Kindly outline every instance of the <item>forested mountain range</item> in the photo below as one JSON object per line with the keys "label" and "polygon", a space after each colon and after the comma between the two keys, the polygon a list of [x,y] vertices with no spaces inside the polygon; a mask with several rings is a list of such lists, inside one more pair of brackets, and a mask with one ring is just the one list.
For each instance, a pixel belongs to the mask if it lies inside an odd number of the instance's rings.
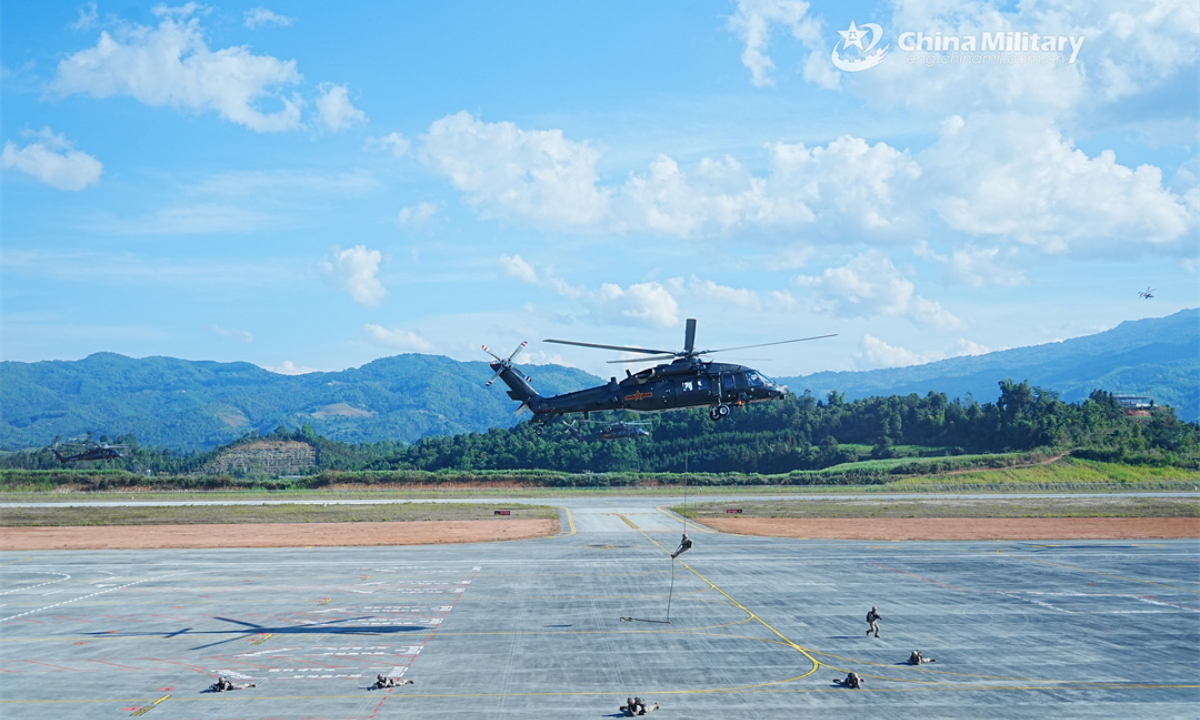
{"label": "forested mountain range", "polygon": [[1124,322],[1109,331],[1062,341],[906,367],[856,372],[824,372],[800,377],[776,378],[798,394],[807,389],[820,398],[837,389],[849,400],[883,395],[940,392],[952,399],[973,397],[982,403],[995,397],[998,380],[1009,378],[1058,393],[1062,401],[1077,402],[1086,399],[1093,390],[1151,396],[1156,404],[1173,406],[1179,419],[1191,422],[1200,421],[1200,308],[1184,310],[1166,317]]}
{"label": "forested mountain range", "polygon": [[[141,444],[181,451],[207,450],[250,433],[268,434],[283,424],[294,431],[307,424],[316,434],[345,443],[405,441],[512,426],[517,405],[506,396],[504,386],[484,387],[491,374],[486,362],[459,362],[440,356],[412,354],[383,358],[353,370],[292,376],[275,374],[248,363],[222,363],[159,357],[136,359],[110,353],[98,353],[78,361],[0,362],[0,449],[46,446],[58,437],[134,435]],[[861,397],[937,393],[988,402],[997,397],[999,381],[1009,378],[1058,394],[1065,401],[1082,401],[1095,389],[1151,395],[1157,403],[1175,405],[1179,418],[1194,422],[1200,415],[1200,308],[1163,318],[1127,322],[1107,332],[1066,341],[911,367],[855,373],[822,373],[796,378],[780,378],[799,394],[808,388],[818,399],[837,389],[848,401]],[[543,394],[568,392],[601,382],[581,370],[551,366],[523,366]]]}
{"label": "forested mountain range", "polygon": [[[295,430],[307,424],[319,435],[349,444],[399,439],[408,443],[429,435],[447,435],[515,424],[517,404],[507,397],[503,384],[484,387],[492,373],[486,362],[458,362],[442,356],[408,354],[379,359],[355,369],[290,376],[273,373],[251,364],[184,360],[167,357],[131,358],[111,353],[97,353],[78,361],[0,362],[0,450],[47,445],[57,437],[134,435],[142,444],[182,451],[206,450],[253,432],[268,434],[283,424]],[[596,382],[584,371],[558,366],[530,366],[523,369],[534,375],[535,386],[543,393],[567,392]]]}

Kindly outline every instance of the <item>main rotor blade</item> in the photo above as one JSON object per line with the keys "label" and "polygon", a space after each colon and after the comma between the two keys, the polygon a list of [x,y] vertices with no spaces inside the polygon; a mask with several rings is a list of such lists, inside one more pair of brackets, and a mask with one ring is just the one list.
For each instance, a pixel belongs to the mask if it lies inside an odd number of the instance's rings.
{"label": "main rotor blade", "polygon": [[744,346],[702,351],[697,353],[698,355],[760,347],[777,345],[821,339],[835,336],[838,334],[823,335],[777,342],[757,344]]}
{"label": "main rotor blade", "polygon": [[606,363],[611,364],[638,363],[651,361],[672,359],[678,357],[678,354],[671,354],[669,355],[661,355],[638,358],[626,359],[622,359],[606,361]]}
{"label": "main rotor blade", "polygon": [[684,353],[687,354],[691,354],[694,349],[694,344],[696,329],[696,320],[692,318],[688,318],[686,323]]}
{"label": "main rotor blade", "polygon": [[648,354],[662,354],[673,357],[677,354],[673,351],[654,349],[637,348],[633,347],[586,343],[581,342],[552,339],[546,339],[545,342],[603,349],[643,353]]}

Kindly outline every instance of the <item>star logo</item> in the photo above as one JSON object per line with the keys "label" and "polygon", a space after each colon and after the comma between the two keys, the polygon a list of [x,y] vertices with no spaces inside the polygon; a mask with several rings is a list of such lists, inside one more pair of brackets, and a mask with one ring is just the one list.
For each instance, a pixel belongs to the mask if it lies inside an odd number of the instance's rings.
{"label": "star logo", "polygon": [[[876,46],[882,37],[882,27],[874,23],[866,23],[860,27],[852,20],[847,30],[838,32],[842,39],[834,47],[831,54],[831,62],[838,68],[846,72],[859,72],[878,66],[886,57],[889,45],[877,50]],[[856,50],[843,57],[842,52],[852,48]],[[863,44],[869,39],[869,44]]]}
{"label": "star logo", "polygon": [[863,36],[868,34],[858,29],[852,19],[848,30],[844,31],[837,31],[844,39],[842,44],[843,48],[856,47],[861,51],[865,50],[862,43]]}

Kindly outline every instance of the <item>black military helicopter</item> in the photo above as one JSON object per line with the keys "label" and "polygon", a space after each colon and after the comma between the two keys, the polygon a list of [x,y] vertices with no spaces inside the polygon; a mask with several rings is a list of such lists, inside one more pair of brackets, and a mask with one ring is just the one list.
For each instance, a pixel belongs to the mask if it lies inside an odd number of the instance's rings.
{"label": "black military helicopter", "polygon": [[114,459],[123,457],[120,451],[128,446],[122,445],[111,445],[105,442],[98,442],[91,440],[86,440],[78,443],[71,443],[75,446],[65,454],[60,450],[57,442],[49,448],[59,462],[63,464],[70,462]]}
{"label": "black military helicopter", "polygon": [[643,423],[620,421],[603,424],[601,428],[595,432],[584,434],[575,423],[563,423],[569,433],[579,441],[635,439],[639,437],[647,437],[651,434],[642,427]]}
{"label": "black military helicopter", "polygon": [[1149,286],[1146,291],[1139,291],[1138,295],[1144,299],[1150,299],[1154,297],[1153,295],[1154,289]]}
{"label": "black military helicopter", "polygon": [[523,403],[517,413],[527,408],[534,413],[534,422],[543,426],[564,414],[583,413],[586,419],[592,411],[629,410],[641,413],[659,412],[692,407],[710,407],[710,418],[715,422],[728,415],[732,406],[785,398],[787,388],[774,382],[754,369],[740,365],[702,360],[701,356],[714,353],[806,341],[830,337],[834,334],[713,350],[695,350],[696,319],[687,319],[684,350],[676,351],[609,345],[550,339],[546,342],[645,354],[651,357],[607,362],[618,363],[673,359],[670,363],[661,364],[633,373],[627,370],[626,377],[619,381],[614,376],[606,385],[549,397],[540,396],[530,385],[531,379],[514,369],[513,359],[528,344],[523,342],[508,358],[501,358],[483,347],[496,361],[489,365],[495,373],[488,385],[499,377],[510,388],[508,396]]}

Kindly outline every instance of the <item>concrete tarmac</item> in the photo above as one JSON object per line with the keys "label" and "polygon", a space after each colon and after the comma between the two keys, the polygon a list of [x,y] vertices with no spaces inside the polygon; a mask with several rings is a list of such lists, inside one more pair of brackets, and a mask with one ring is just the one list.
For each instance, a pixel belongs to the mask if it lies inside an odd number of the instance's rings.
{"label": "concrete tarmac", "polygon": [[[631,694],[662,705],[655,718],[1192,718],[1200,716],[1200,541],[908,542],[794,540],[725,535],[692,525],[663,509],[665,499],[599,497],[562,500],[562,535],[518,542],[402,547],[0,553],[0,716],[6,718],[299,719],[613,717]],[[204,692],[220,674],[257,687],[225,693]],[[873,604],[881,613],[881,638],[867,637],[864,616]],[[415,682],[385,690],[369,690],[378,672]],[[853,670],[867,679],[862,690],[841,689],[832,682]],[[669,558],[686,526],[696,545],[675,562]],[[915,668],[904,663],[913,648],[938,662]]]}

